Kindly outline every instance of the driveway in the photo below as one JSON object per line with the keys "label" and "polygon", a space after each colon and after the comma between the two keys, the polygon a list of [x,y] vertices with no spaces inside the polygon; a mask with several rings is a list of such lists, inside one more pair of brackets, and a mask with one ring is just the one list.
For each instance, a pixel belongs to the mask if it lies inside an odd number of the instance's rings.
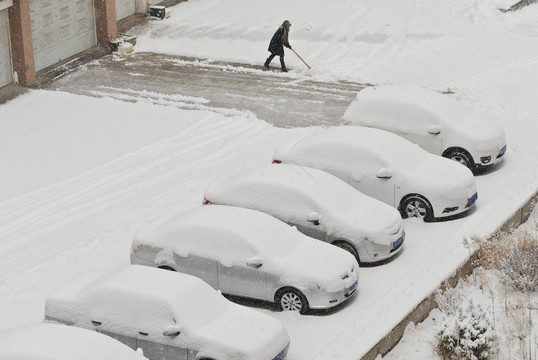
{"label": "driveway", "polygon": [[196,59],[149,53],[133,53],[126,56],[114,54],[108,55],[65,74],[50,85],[51,89],[92,96],[106,96],[127,101],[143,101],[189,109],[199,109],[204,108],[223,113],[229,113],[234,110],[252,112],[258,118],[280,127],[301,127],[317,125],[332,125],[339,124],[345,109],[365,85],[348,82],[338,82],[328,83],[312,81],[301,71],[282,73],[276,69],[268,71],[259,66],[201,61]]}

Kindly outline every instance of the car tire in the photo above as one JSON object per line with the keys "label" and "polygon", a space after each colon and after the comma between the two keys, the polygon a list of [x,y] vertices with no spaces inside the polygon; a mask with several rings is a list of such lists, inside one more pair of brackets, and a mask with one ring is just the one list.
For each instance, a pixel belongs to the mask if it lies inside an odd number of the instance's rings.
{"label": "car tire", "polygon": [[293,288],[283,288],[278,291],[275,297],[275,301],[277,305],[281,311],[297,311],[301,314],[305,314],[309,309],[308,301],[304,295],[300,291]]}
{"label": "car tire", "polygon": [[445,157],[449,159],[457,162],[465,166],[471,170],[473,170],[475,166],[471,156],[468,152],[462,149],[448,149],[443,153],[443,157]]}
{"label": "car tire", "polygon": [[360,258],[358,253],[354,246],[349,243],[345,241],[338,241],[333,242],[332,245],[336,246],[352,254],[355,258],[360,265]]}
{"label": "car tire", "polygon": [[433,219],[433,210],[430,204],[426,199],[419,195],[412,195],[407,197],[402,200],[400,208],[400,212],[403,218],[416,217],[424,220],[425,221],[429,221]]}

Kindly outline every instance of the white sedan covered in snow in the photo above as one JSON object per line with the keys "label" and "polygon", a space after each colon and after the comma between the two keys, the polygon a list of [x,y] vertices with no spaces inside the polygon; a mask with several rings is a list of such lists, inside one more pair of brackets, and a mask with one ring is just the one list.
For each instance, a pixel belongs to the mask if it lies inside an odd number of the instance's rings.
{"label": "white sedan covered in snow", "polygon": [[204,193],[204,203],[237,206],[261,211],[271,215],[295,227],[304,234],[340,247],[350,252],[361,262],[376,262],[392,257],[401,250],[405,235],[400,214],[391,206],[362,194],[346,183],[329,173],[312,168],[302,167],[295,165],[268,165],[237,173],[227,178],[219,179],[208,186]]}
{"label": "white sedan covered in snow", "polygon": [[106,335],[84,329],[58,324],[37,324],[8,329],[0,332],[0,359],[11,360],[128,360],[148,360],[144,356],[118,341]]}
{"label": "white sedan covered in snow", "polygon": [[356,98],[349,106],[344,115],[344,125],[357,125],[377,128],[389,131],[401,136],[412,142],[416,143],[427,151],[459,162],[472,170],[490,167],[501,160],[506,150],[505,136],[503,130],[494,120],[486,118],[468,106],[447,95],[442,94],[422,88],[405,86],[377,86],[363,89],[358,93]]}
{"label": "white sedan covered in snow", "polygon": [[134,349],[142,349],[145,356],[151,359],[175,360],[182,359],[208,359],[216,360],[249,359],[272,360],[285,358],[289,345],[289,337],[281,322],[269,316],[232,303],[205,283],[196,277],[168,272],[148,267],[132,265],[111,274],[88,273],[72,280],[49,296],[46,302],[45,320],[93,330],[110,336]]}
{"label": "white sedan covered in snow", "polygon": [[310,308],[318,309],[331,308],[349,299],[356,291],[358,280],[358,264],[354,257],[344,250],[308,237],[272,216],[253,210],[235,207],[215,205],[196,208],[162,222],[151,223],[139,230],[134,236],[131,263],[158,267],[198,276],[212,286],[227,294],[274,302],[282,309],[304,313]]}
{"label": "white sedan covered in snow", "polygon": [[416,217],[428,220],[459,214],[467,211],[474,205],[477,198],[476,185],[473,175],[469,169],[461,166],[453,161],[428,153],[416,145],[398,136],[386,131],[371,128],[356,126],[348,127],[343,126],[317,130],[311,134],[293,140],[278,147],[273,156],[273,163],[290,163],[317,168],[329,172],[355,187],[363,193],[386,203],[399,209],[403,218]]}

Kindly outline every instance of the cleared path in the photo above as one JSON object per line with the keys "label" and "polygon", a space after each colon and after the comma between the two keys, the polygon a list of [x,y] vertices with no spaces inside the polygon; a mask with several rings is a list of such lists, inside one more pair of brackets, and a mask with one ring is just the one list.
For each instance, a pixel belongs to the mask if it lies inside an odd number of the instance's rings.
{"label": "cleared path", "polygon": [[52,89],[93,96],[106,96],[128,101],[147,101],[190,109],[208,108],[218,112],[228,113],[233,109],[251,111],[258,118],[280,127],[299,127],[317,125],[332,125],[339,124],[345,109],[364,85],[356,83],[344,82],[327,83],[312,81],[302,73],[297,72],[281,73],[278,69],[266,71],[260,66],[211,62],[205,62],[195,59],[150,53],[134,53],[127,56],[109,55],[92,62],[57,80],[51,85]]}

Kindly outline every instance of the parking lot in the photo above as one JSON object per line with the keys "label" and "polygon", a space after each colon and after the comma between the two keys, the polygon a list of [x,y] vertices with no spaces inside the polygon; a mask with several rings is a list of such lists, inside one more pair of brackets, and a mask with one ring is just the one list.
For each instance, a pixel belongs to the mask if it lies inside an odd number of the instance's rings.
{"label": "parking lot", "polygon": [[[86,173],[3,203],[0,232],[4,238],[14,239],[4,249],[10,260],[3,265],[1,317],[5,326],[38,321],[42,315],[42,304],[47,294],[67,279],[89,270],[110,270],[128,264],[128,252],[133,233],[151,217],[173,214],[199,205],[204,188],[209,182],[230,172],[269,163],[274,148],[281,142],[312,131],[312,127],[295,128],[295,126],[335,125],[361,84],[312,83],[303,77],[266,72],[257,68],[233,65],[197,63],[180,58],[135,54],[126,58],[107,57],[75,70],[54,81],[49,89],[92,96],[98,99],[109,97],[119,100],[112,114],[108,108],[93,107],[93,116],[113,119],[128,113],[129,106],[135,102],[150,109],[155,118],[155,127],[165,113],[171,111],[186,125],[184,130],[161,141],[132,152]],[[462,245],[465,236],[489,234],[516,211],[514,204],[524,202],[533,189],[527,178],[536,171],[532,153],[522,150],[515,157],[508,152],[506,159],[493,171],[476,177],[479,199],[475,209],[468,216],[452,221],[425,224],[413,218],[404,221],[407,236],[401,254],[388,264],[361,269],[358,294],[342,307],[326,312],[316,312],[305,316],[277,311],[262,304],[254,304],[259,310],[283,321],[293,340],[288,359],[358,359],[380,340],[469,256],[469,250]],[[41,112],[44,117],[75,117],[68,109],[60,113],[42,107]],[[193,117],[186,110],[193,110],[207,115]],[[101,144],[92,151],[106,151],[106,144]],[[22,114],[30,108],[21,107],[18,111]],[[284,128],[270,126],[264,120]],[[51,96],[65,97],[61,92]]]}

